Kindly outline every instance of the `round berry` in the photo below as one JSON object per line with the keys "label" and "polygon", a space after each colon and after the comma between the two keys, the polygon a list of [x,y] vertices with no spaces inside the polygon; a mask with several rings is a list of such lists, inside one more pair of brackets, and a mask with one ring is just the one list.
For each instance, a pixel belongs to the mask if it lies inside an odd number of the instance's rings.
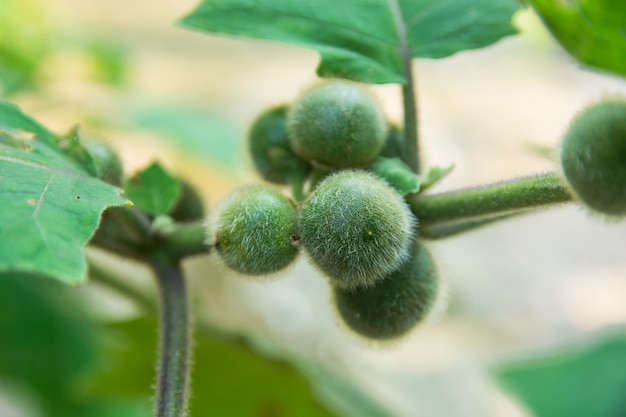
{"label": "round berry", "polygon": [[561,163],[565,177],[575,193],[587,206],[594,210],[607,215],[626,215],[626,100],[608,100],[587,108],[574,119],[564,137],[561,152]]}
{"label": "round berry", "polygon": [[184,180],[180,180],[181,191],[179,198],[171,212],[170,215],[176,222],[190,222],[202,220],[204,217],[204,204],[201,197],[193,186],[188,182]]}
{"label": "round berry", "polygon": [[372,285],[397,268],[405,261],[408,255],[416,221],[405,201],[391,186],[371,173],[359,170],[344,170],[331,175],[322,181],[302,204],[299,214],[299,222],[301,241],[311,260],[318,268],[330,278],[333,284],[345,288],[351,288]]}
{"label": "round berry", "polygon": [[281,106],[269,110],[261,114],[254,122],[248,134],[248,146],[255,166],[257,170],[265,180],[279,184],[287,184],[293,175],[303,176],[311,169],[307,162],[296,155],[291,150],[287,134],[287,124],[286,120],[287,106]]}
{"label": "round berry", "polygon": [[278,271],[292,262],[298,254],[298,240],[296,228],[296,208],[292,201],[277,191],[263,186],[248,186],[237,190],[226,199],[219,210],[215,224],[211,229],[214,247],[227,266],[236,271],[251,275],[263,275]]}
{"label": "round berry", "polygon": [[333,81],[317,85],[303,94],[293,105],[288,115],[288,132],[292,149],[303,158],[325,166],[341,168],[366,166],[377,157],[386,140],[386,122],[383,114],[375,99],[358,84],[345,81]]}
{"label": "round berry", "polygon": [[123,169],[121,159],[113,148],[107,143],[103,141],[95,139],[83,139],[83,145],[94,163],[99,178],[106,182],[117,186],[121,186],[123,181]]}
{"label": "round berry", "polygon": [[335,287],[333,291],[335,304],[345,323],[358,334],[371,339],[389,339],[399,337],[406,333],[425,318],[432,308],[437,297],[439,286],[438,274],[435,262],[430,253],[423,245],[415,242],[413,246],[410,260],[397,270],[386,276],[384,280],[371,287],[348,290]]}

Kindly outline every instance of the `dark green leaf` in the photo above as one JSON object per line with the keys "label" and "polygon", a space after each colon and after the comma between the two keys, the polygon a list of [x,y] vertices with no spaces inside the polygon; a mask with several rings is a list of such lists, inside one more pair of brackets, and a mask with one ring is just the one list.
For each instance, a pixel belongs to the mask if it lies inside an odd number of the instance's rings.
{"label": "dark green leaf", "polygon": [[420,177],[411,170],[403,161],[398,158],[388,158],[380,157],[370,166],[369,170],[385,180],[391,185],[403,196],[405,196],[410,193],[414,193],[420,191]]}
{"label": "dark green leaf", "polygon": [[173,209],[180,195],[181,189],[180,182],[163,169],[159,163],[153,162],[151,165],[142,171],[137,173],[127,180],[124,188],[126,196],[139,208],[153,215],[167,214]]}
{"label": "dark green leaf", "polygon": [[[313,2],[286,0],[206,0],[180,23],[187,27],[213,32],[279,41],[313,49],[319,52],[322,58],[318,71],[319,75],[325,77],[339,77],[373,83],[403,83],[405,78],[402,68],[402,58],[397,23],[392,12],[393,1],[381,0],[354,0],[350,1],[318,0]],[[495,42],[505,36],[515,34],[511,19],[518,6],[514,0],[398,0],[407,34],[411,57],[441,58],[463,50],[483,47]]]}
{"label": "dark green leaf", "polygon": [[565,49],[579,61],[590,66],[610,71],[626,77],[626,2],[610,0],[574,0],[570,1],[554,0],[530,0],[530,2],[552,33]]}
{"label": "dark green leaf", "polygon": [[[321,417],[333,415],[321,406],[312,395],[309,383],[300,373],[286,362],[265,358],[255,353],[239,341],[209,339],[203,334],[197,334],[194,343],[194,366],[191,380],[194,394],[191,398],[190,415],[203,416],[213,415],[235,417],[275,416]],[[152,394],[151,387],[154,381],[155,348],[157,344],[156,321],[149,319],[141,319],[133,321],[111,325],[107,333],[109,344],[108,352],[102,352],[107,361],[101,372],[94,374],[93,380],[83,382],[94,398],[149,398]]]}
{"label": "dark green leaf", "polygon": [[540,358],[527,360],[503,366],[496,370],[496,375],[503,385],[520,398],[537,417],[621,417],[626,415],[626,398],[624,394],[626,387],[626,333],[617,333],[603,338],[583,346],[572,347]]}
{"label": "dark green leaf", "polygon": [[52,277],[68,283],[79,283],[86,279],[86,263],[84,257],[84,246],[97,228],[102,211],[109,206],[130,204],[119,195],[120,190],[91,176],[67,157],[58,146],[52,133],[22,113],[12,104],[0,101],[0,199],[3,205],[3,215],[0,219],[0,271],[19,271]]}

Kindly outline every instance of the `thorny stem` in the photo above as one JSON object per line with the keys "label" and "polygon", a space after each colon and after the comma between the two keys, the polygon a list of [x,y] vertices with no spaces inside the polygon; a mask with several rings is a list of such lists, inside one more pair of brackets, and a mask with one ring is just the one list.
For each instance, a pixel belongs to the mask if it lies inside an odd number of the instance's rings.
{"label": "thorny stem", "polygon": [[412,60],[411,53],[409,48],[406,27],[399,4],[398,0],[391,0],[389,1],[397,31],[402,59],[403,70],[405,78],[405,82],[402,87],[403,97],[404,121],[404,159],[408,166],[416,173],[420,173],[419,142],[419,137],[417,125],[417,101],[415,93],[414,75],[412,69]]}
{"label": "thorny stem", "polygon": [[161,321],[158,377],[157,384],[155,417],[185,417],[187,412],[188,388],[189,383],[190,331],[188,304],[185,280],[179,263],[172,264],[165,262],[157,261],[152,264],[161,294]]}
{"label": "thorny stem", "polygon": [[407,200],[413,212],[418,218],[422,226],[431,226],[464,220],[479,219],[488,216],[511,214],[537,207],[562,203],[572,201],[572,196],[561,180],[554,172],[540,175],[519,178],[474,188],[439,194],[429,195],[418,194],[409,196]]}

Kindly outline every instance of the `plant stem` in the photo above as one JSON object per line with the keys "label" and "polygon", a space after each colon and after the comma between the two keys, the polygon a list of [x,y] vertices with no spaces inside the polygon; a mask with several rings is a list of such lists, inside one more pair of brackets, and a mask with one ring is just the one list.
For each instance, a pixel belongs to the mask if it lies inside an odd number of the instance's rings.
{"label": "plant stem", "polygon": [[155,417],[186,417],[188,396],[187,392],[189,377],[190,329],[188,305],[185,280],[180,265],[157,261],[152,264],[160,291],[161,297],[161,319],[159,365]]}
{"label": "plant stem", "polygon": [[419,232],[419,237],[424,239],[433,240],[446,238],[474,230],[493,223],[513,217],[518,214],[522,214],[526,212],[524,211],[513,213],[508,213],[487,217],[440,224],[430,226],[420,227]]}
{"label": "plant stem", "polygon": [[427,226],[467,219],[472,219],[500,214],[508,214],[522,210],[572,201],[572,196],[557,175],[553,173],[548,173],[541,175],[519,178],[475,188],[439,194],[429,195],[418,194],[409,196],[407,200],[413,212],[418,218],[421,225]]}
{"label": "plant stem", "polygon": [[419,173],[420,169],[419,146],[419,138],[417,124],[417,102],[415,92],[414,76],[412,69],[412,58],[408,43],[406,27],[398,0],[391,0],[389,1],[396,27],[399,41],[405,82],[402,87],[403,99],[404,123],[404,146],[403,159],[414,172]]}

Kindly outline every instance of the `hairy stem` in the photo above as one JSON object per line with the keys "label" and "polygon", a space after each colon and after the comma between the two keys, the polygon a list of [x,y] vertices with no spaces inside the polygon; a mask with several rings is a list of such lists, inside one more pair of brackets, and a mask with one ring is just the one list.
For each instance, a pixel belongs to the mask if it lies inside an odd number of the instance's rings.
{"label": "hairy stem", "polygon": [[552,205],[572,201],[572,196],[557,175],[553,173],[539,175],[520,178],[475,188],[439,194],[429,195],[416,194],[410,196],[407,200],[412,210],[419,220],[421,225],[427,226],[463,220],[510,213],[548,205]]}
{"label": "hairy stem", "polygon": [[415,92],[414,76],[412,69],[412,60],[411,53],[409,49],[406,27],[399,4],[398,0],[391,0],[389,1],[397,31],[402,59],[403,70],[405,78],[405,82],[402,87],[404,116],[404,160],[411,169],[416,173],[420,173],[419,146],[419,138],[417,124],[417,102]]}
{"label": "hairy stem", "polygon": [[152,264],[160,291],[161,297],[161,319],[159,365],[158,373],[155,417],[185,417],[187,412],[188,388],[189,382],[190,332],[189,313],[185,282],[180,265],[157,261]]}
{"label": "hairy stem", "polygon": [[419,237],[424,239],[433,240],[446,238],[475,230],[499,221],[507,219],[526,212],[524,211],[513,213],[508,213],[487,217],[440,224],[430,226],[420,227],[419,232]]}

